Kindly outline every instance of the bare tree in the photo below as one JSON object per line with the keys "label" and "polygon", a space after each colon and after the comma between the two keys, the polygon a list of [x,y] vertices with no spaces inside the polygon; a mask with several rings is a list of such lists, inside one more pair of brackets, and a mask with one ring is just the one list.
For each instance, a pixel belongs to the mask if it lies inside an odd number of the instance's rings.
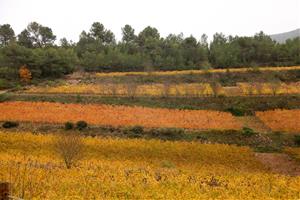
{"label": "bare tree", "polygon": [[199,84],[197,84],[196,87],[195,95],[196,97],[200,97],[206,95],[204,93],[206,89],[205,85],[201,83]]}
{"label": "bare tree", "polygon": [[262,95],[264,94],[263,91],[264,93],[263,89],[264,89],[263,85],[264,87],[263,83],[254,83],[254,88],[255,86],[258,95]]}
{"label": "bare tree", "polygon": [[221,84],[217,82],[212,82],[214,83],[210,84],[213,91],[214,96],[216,97],[220,95],[221,95],[222,89],[222,88]]}
{"label": "bare tree", "polygon": [[149,76],[153,75],[154,70],[155,72],[154,68],[149,65],[148,65],[144,67],[144,70],[147,74]]}
{"label": "bare tree", "polygon": [[250,82],[250,84],[249,82],[247,86],[248,92],[248,93],[250,96],[254,95],[256,90],[256,86],[254,82]]}
{"label": "bare tree", "polygon": [[138,85],[137,84],[132,82],[133,83],[130,83],[126,84],[127,94],[129,97],[134,98],[136,94],[138,87]]}
{"label": "bare tree", "polygon": [[77,162],[83,157],[82,153],[84,145],[82,139],[79,135],[73,134],[67,133],[69,134],[64,134],[56,135],[53,142],[54,144],[54,149],[55,151],[63,160],[67,168],[69,169]]}
{"label": "bare tree", "polygon": [[281,87],[281,82],[279,81],[275,81],[270,83],[270,87],[272,91],[273,96],[277,95]]}
{"label": "bare tree", "polygon": [[166,80],[163,84],[162,91],[162,96],[165,97],[169,97],[171,92],[171,84],[167,81]]}
{"label": "bare tree", "polygon": [[112,96],[116,96],[117,95],[118,89],[117,85],[112,83],[113,84],[108,84],[108,89],[110,93]]}

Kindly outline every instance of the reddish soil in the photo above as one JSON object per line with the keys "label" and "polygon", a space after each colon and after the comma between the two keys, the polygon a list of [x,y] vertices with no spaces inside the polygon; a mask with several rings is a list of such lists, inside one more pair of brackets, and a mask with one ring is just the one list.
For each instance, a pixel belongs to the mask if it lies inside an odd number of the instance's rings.
{"label": "reddish soil", "polygon": [[256,153],[256,155],[257,159],[272,171],[275,173],[276,173],[293,176],[300,176],[300,164],[295,161],[287,155],[286,154],[278,153]]}

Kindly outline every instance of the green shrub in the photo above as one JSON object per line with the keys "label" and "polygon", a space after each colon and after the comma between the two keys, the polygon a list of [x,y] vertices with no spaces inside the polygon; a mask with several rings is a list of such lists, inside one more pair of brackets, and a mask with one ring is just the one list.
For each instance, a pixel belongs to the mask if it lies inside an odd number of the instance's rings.
{"label": "green shrub", "polygon": [[205,135],[197,135],[196,138],[198,140],[204,141],[208,140],[208,137]]}
{"label": "green shrub", "polygon": [[83,121],[78,121],[76,124],[76,128],[79,130],[83,130],[83,129],[87,128],[88,125],[87,122]]}
{"label": "green shrub", "polygon": [[5,89],[9,88],[9,84],[7,80],[3,79],[0,79],[0,89]]}
{"label": "green shrub", "polygon": [[295,135],[294,137],[294,141],[297,146],[300,146],[300,135]]}
{"label": "green shrub", "polygon": [[256,134],[252,129],[247,127],[243,127],[242,132],[243,135],[247,137],[250,137]]}
{"label": "green shrub", "polygon": [[131,138],[138,138],[142,136],[144,132],[144,130],[142,126],[132,126],[134,127],[125,128],[123,131],[124,134]]}
{"label": "green shrub", "polygon": [[0,94],[0,102],[4,102],[8,100],[8,95],[6,94]]}
{"label": "green shrub", "polygon": [[158,138],[164,140],[177,140],[185,138],[185,133],[183,129],[175,128],[163,128],[161,129],[151,129],[148,133],[151,137]]}
{"label": "green shrub", "polygon": [[11,128],[18,127],[19,123],[17,122],[9,121],[7,121],[3,123],[2,126],[4,128],[8,128],[6,129]]}
{"label": "green shrub", "polygon": [[70,130],[74,128],[74,124],[71,122],[66,122],[64,125],[64,129],[66,130]]}
{"label": "green shrub", "polygon": [[255,152],[266,153],[275,153],[280,152],[282,151],[282,147],[278,145],[274,145],[274,144],[272,145],[259,145],[254,148]]}
{"label": "green shrub", "polygon": [[229,112],[234,116],[244,116],[245,114],[245,110],[241,108],[235,107],[231,107],[225,110],[228,112]]}
{"label": "green shrub", "polygon": [[143,130],[144,132],[143,127],[139,126],[135,126],[131,128],[131,131],[136,134],[143,134]]}

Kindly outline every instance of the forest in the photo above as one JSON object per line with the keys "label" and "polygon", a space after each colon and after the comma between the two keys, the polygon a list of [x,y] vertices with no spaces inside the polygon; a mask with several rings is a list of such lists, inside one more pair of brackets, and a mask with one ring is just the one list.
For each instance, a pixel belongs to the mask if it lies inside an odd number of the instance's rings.
{"label": "forest", "polygon": [[271,66],[294,66],[300,64],[300,37],[290,40],[282,44],[277,43],[268,36],[262,32],[256,34],[252,37],[227,36],[221,33],[214,34],[212,41],[208,42],[208,36],[204,34],[199,38],[191,35],[186,37],[182,34],[169,34],[166,38],[162,37],[157,29],[149,26],[143,29],[140,33],[136,33],[133,27],[126,25],[122,28],[122,37],[121,41],[117,41],[113,32],[108,29],[100,22],[94,22],[89,31],[82,31],[77,42],[69,41],[66,37],[59,40],[55,35],[50,27],[44,26],[36,22],[31,22],[21,33],[17,35],[9,24],[0,25],[0,79],[12,80],[19,76],[18,72],[21,66],[27,66],[31,73],[33,78],[57,78],[79,69],[89,72],[116,72],[139,71],[156,71],[179,70],[220,68],[223,69],[229,68]]}

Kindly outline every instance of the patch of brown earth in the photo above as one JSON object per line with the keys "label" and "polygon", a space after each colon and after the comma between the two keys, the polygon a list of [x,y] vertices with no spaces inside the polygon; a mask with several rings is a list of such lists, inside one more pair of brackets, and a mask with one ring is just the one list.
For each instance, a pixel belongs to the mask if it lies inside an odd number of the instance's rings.
{"label": "patch of brown earth", "polygon": [[256,153],[255,155],[257,159],[273,172],[276,173],[293,176],[300,176],[300,164],[293,160],[292,158],[285,154],[279,153]]}

